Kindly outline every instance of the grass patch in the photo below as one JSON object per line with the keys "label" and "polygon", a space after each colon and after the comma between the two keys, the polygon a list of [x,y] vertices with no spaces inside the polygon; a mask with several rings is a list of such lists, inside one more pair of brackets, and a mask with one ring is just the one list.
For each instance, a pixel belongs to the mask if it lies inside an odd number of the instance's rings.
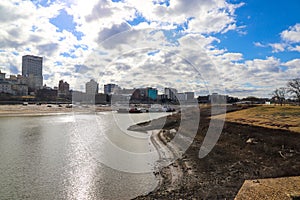
{"label": "grass patch", "polygon": [[[234,112],[226,113],[226,121],[239,123],[265,127],[269,128],[280,129],[288,130],[300,133],[300,106],[271,106],[263,105],[259,106]],[[215,116],[217,118],[221,116]]]}

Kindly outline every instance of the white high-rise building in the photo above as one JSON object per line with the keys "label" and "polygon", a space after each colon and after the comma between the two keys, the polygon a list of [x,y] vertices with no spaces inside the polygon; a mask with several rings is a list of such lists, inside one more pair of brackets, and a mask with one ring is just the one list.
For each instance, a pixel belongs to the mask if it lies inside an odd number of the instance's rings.
{"label": "white high-rise building", "polygon": [[41,88],[42,88],[43,84],[42,67],[43,69],[43,58],[41,57],[30,55],[26,55],[22,57],[22,76],[27,78],[28,82],[28,87],[32,90],[37,90]]}
{"label": "white high-rise building", "polygon": [[86,83],[86,94],[90,94],[94,95],[98,93],[98,83],[92,79],[90,81]]}

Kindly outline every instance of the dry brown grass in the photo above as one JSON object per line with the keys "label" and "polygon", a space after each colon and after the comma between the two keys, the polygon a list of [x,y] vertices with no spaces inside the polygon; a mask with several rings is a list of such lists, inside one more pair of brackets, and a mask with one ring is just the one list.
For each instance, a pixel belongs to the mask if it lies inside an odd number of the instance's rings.
{"label": "dry brown grass", "polygon": [[[226,114],[226,121],[239,123],[251,125],[255,126],[259,126],[276,129],[281,129],[288,130],[300,133],[300,106],[285,106],[264,105],[255,107],[238,111],[229,113]],[[219,116],[215,116],[215,118],[221,117],[220,114]]]}

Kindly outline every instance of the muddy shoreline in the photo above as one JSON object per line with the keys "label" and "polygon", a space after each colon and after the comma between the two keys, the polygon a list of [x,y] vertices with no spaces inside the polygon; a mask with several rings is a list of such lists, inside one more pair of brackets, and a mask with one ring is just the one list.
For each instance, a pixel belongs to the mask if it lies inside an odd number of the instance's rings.
{"label": "muddy shoreline", "polygon": [[37,116],[56,115],[60,115],[76,113],[83,113],[100,112],[111,111],[111,107],[107,106],[97,106],[93,105],[89,106],[76,106],[68,107],[69,104],[44,104],[42,105],[30,104],[28,105],[0,105],[0,117],[15,116]]}
{"label": "muddy shoreline", "polygon": [[[229,122],[225,122],[222,133],[216,145],[210,153],[202,159],[198,158],[199,150],[208,128],[210,120],[210,108],[202,108],[200,114],[201,118],[197,135],[192,144],[179,160],[168,166],[160,169],[157,175],[162,177],[160,186],[155,190],[146,195],[138,197],[134,199],[234,199],[240,188],[245,180],[252,179],[270,178],[296,176],[300,176],[300,134],[285,130],[272,129]],[[168,117],[164,127],[159,136],[160,140],[167,142],[173,138],[175,133],[171,130],[177,129],[180,123],[180,114],[175,114]],[[227,110],[230,112],[244,108],[230,106]],[[144,125],[146,130],[155,129],[155,122],[148,126]],[[132,127],[133,130],[142,130],[144,127]],[[180,175],[174,178],[173,171]]]}

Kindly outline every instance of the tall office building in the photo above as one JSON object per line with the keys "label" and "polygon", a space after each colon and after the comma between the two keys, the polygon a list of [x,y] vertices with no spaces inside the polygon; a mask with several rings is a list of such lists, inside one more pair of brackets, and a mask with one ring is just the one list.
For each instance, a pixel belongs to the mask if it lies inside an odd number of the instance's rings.
{"label": "tall office building", "polygon": [[169,100],[176,100],[177,99],[176,95],[177,97],[177,90],[173,88],[165,88],[165,94]]}
{"label": "tall office building", "polygon": [[28,86],[31,90],[35,91],[41,88],[42,88],[43,84],[42,67],[43,69],[43,58],[41,57],[30,55],[26,55],[22,57],[22,76],[26,77],[28,82]]}
{"label": "tall office building", "polygon": [[86,83],[86,92],[87,94],[91,94],[94,95],[98,93],[98,83],[92,79],[91,81],[90,79],[90,81]]}
{"label": "tall office building", "polygon": [[118,85],[114,84],[107,84],[105,85],[104,86],[104,94],[110,94],[108,95],[116,93],[117,91],[121,89]]}

